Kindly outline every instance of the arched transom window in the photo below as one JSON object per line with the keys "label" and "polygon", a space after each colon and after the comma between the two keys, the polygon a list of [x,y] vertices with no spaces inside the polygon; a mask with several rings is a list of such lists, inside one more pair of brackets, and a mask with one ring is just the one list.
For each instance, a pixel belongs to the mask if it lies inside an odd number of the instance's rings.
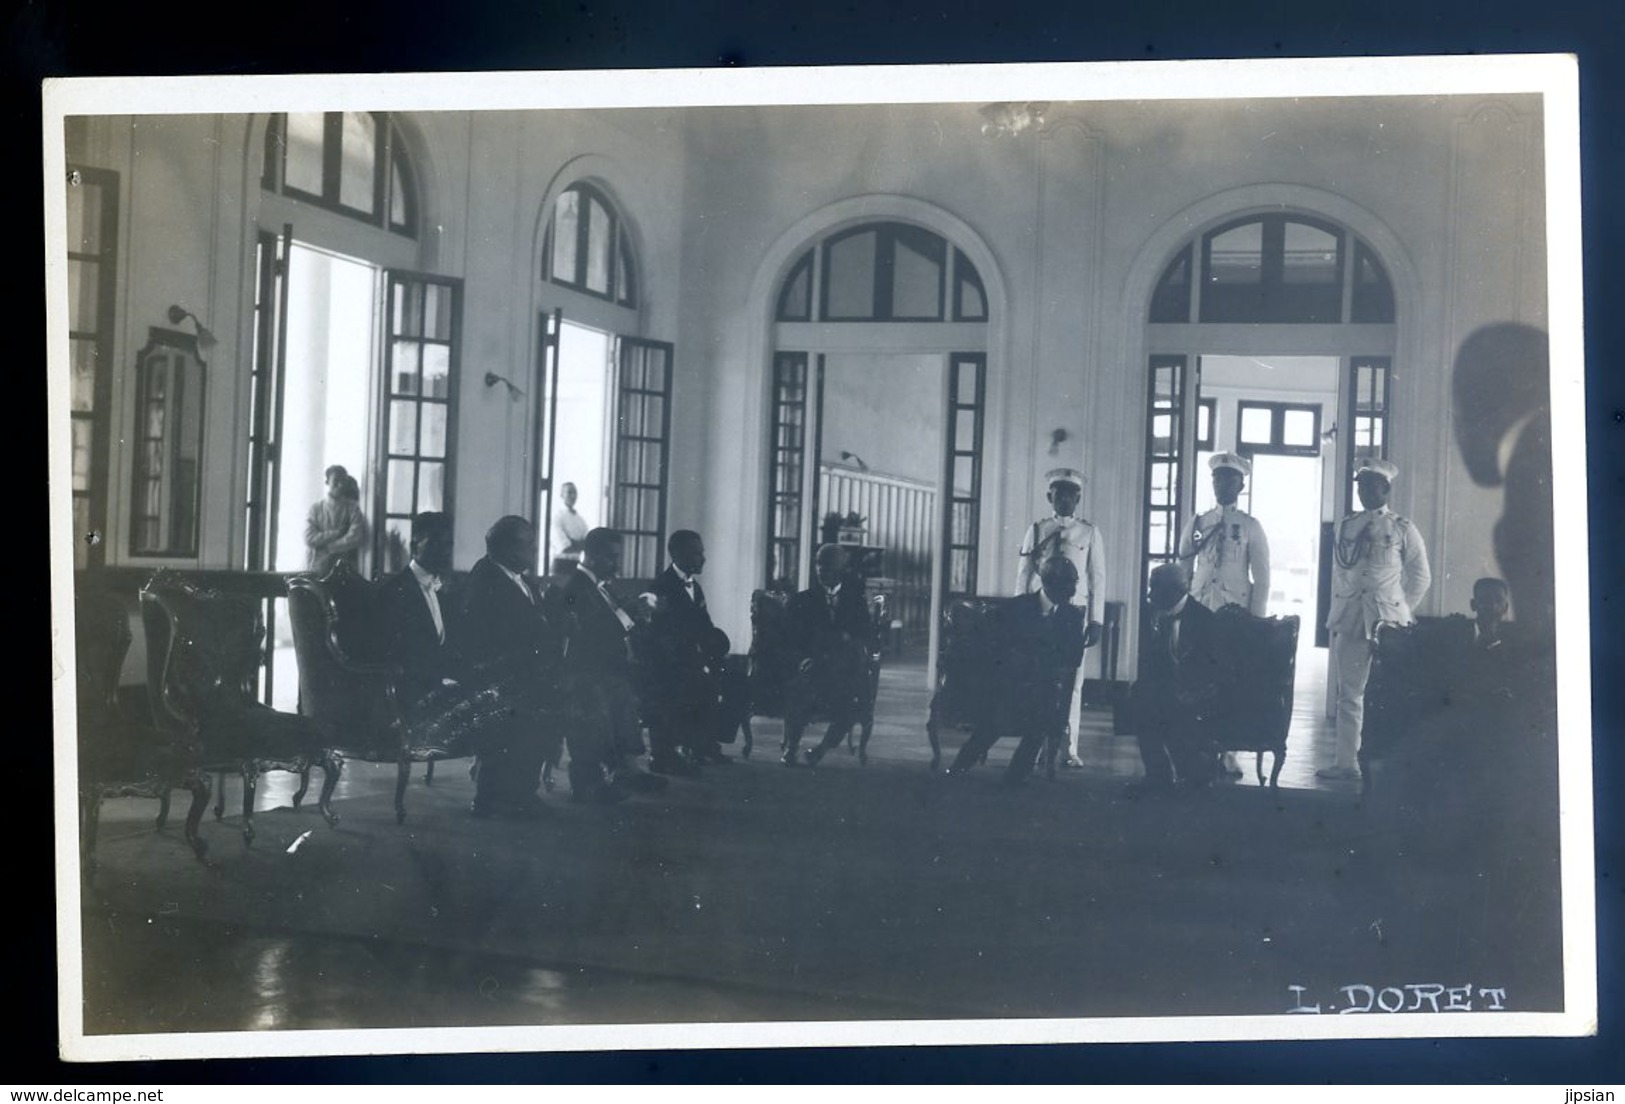
{"label": "arched transom window", "polygon": [[[1341,227],[1306,216],[1277,214],[1239,219],[1217,227],[1182,249],[1164,271],[1151,301],[1150,323],[1394,323],[1395,299],[1389,277],[1371,247]],[[1193,286],[1193,270],[1201,276]]]}
{"label": "arched transom window", "polygon": [[631,244],[623,220],[605,193],[588,183],[577,183],[559,195],[549,221],[543,250],[542,277],[547,280],[626,307],[636,307],[638,285]]}
{"label": "arched transom window", "polygon": [[416,239],[418,219],[417,183],[397,127],[386,112],[329,112],[325,113],[290,113],[273,116],[267,130],[262,187],[370,223]]}
{"label": "arched transom window", "polygon": [[776,321],[877,322],[988,321],[987,295],[974,265],[962,252],[931,231],[901,222],[866,223],[831,235],[797,259],[782,284],[776,308]]}

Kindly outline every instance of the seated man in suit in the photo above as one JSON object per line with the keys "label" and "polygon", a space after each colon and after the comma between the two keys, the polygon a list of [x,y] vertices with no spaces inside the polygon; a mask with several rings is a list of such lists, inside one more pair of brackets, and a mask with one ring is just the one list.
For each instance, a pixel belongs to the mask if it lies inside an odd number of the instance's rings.
{"label": "seated man in suit", "polygon": [[990,678],[997,690],[984,696],[969,739],[963,745],[947,773],[960,776],[981,761],[992,744],[1003,735],[1016,735],[1020,741],[1006,770],[1005,781],[1016,785],[1026,780],[1042,747],[1065,734],[1077,668],[1081,664],[1085,647],[1086,625],[1083,609],[1071,603],[1080,581],[1074,561],[1056,554],[1044,560],[1039,568],[1040,589],[1012,599],[998,608],[987,630],[989,655],[997,656]]}
{"label": "seated man in suit", "polygon": [[[510,743],[514,717],[501,691],[474,670],[457,646],[462,637],[453,608],[440,600],[442,581],[452,568],[453,529],[450,517],[442,512],[424,512],[413,516],[409,542],[411,558],[406,568],[382,581],[375,610],[381,639],[381,659],[403,669],[397,696],[404,714],[415,723],[429,722],[443,731],[447,747],[464,754],[502,755]],[[502,785],[502,771],[481,772],[473,811],[483,816],[497,805],[506,805],[506,811],[528,815],[514,803],[492,798],[491,787]],[[505,706],[497,717],[487,706],[494,701]]]}
{"label": "seated man in suit", "polygon": [[456,635],[460,657],[478,673],[479,681],[492,681],[506,692],[520,712],[504,746],[492,746],[481,752],[478,775],[480,783],[475,815],[534,815],[540,802],[536,795],[543,763],[554,755],[559,737],[544,718],[557,700],[557,680],[562,654],[562,635],[553,629],[544,612],[539,586],[527,573],[534,567],[536,552],[534,529],[526,518],[510,515],[499,519],[486,534],[487,555],[476,562],[468,577]]}
{"label": "seated man in suit", "polygon": [[627,762],[644,751],[632,673],[630,635],[637,622],[612,594],[609,584],[618,575],[624,538],[615,530],[601,527],[592,530],[584,537],[581,563],[569,566],[561,584],[549,592],[550,614],[566,633],[561,689],[575,717],[568,735],[572,800],[614,802],[627,795],[618,783],[665,782],[632,769]]}
{"label": "seated man in suit", "polygon": [[1175,783],[1196,788],[1210,783],[1218,772],[1218,754],[1207,723],[1225,708],[1225,679],[1221,670],[1221,650],[1214,645],[1213,613],[1189,594],[1189,581],[1182,564],[1165,562],[1151,571],[1147,598],[1155,614],[1152,638],[1144,649],[1141,674],[1130,690],[1130,707],[1145,773],[1142,789],[1157,791],[1170,789]]}
{"label": "seated man in suit", "polygon": [[830,722],[820,745],[805,752],[806,765],[815,766],[830,749],[838,745],[856,722],[862,697],[867,693],[867,657],[875,636],[862,581],[847,574],[846,550],[836,544],[821,545],[815,556],[815,585],[793,596],[787,607],[787,623],[798,668],[786,691],[785,746],[782,762],[790,768],[799,765],[799,743],[812,714],[821,710]]}
{"label": "seated man in suit", "polygon": [[671,563],[655,581],[649,593],[655,603],[644,634],[641,683],[643,714],[650,731],[650,770],[658,774],[691,774],[697,765],[730,763],[720,749],[721,723],[719,711],[721,660],[728,652],[727,636],[713,626],[699,578],[705,564],[705,548],[699,532],[679,529],[666,542]]}

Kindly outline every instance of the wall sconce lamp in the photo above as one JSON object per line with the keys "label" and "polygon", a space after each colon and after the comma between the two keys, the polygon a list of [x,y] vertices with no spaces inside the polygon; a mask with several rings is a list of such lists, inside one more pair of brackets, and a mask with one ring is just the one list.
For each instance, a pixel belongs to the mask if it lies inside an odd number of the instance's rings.
{"label": "wall sconce lamp", "polygon": [[1051,431],[1048,452],[1049,456],[1054,456],[1058,455],[1061,444],[1068,440],[1070,436],[1068,429],[1058,427]]}
{"label": "wall sconce lamp", "polygon": [[490,388],[501,382],[507,387],[511,401],[517,402],[524,393],[522,389],[519,388],[508,379],[491,371],[487,371],[484,376],[485,387]]}
{"label": "wall sconce lamp", "polygon": [[197,346],[200,352],[205,352],[218,345],[218,340],[193,312],[186,310],[178,304],[172,304],[167,311],[167,318],[171,325],[179,325],[189,317],[195,326]]}
{"label": "wall sconce lamp", "polygon": [[860,471],[868,471],[869,467],[863,459],[854,453],[844,450],[839,453],[840,460],[853,463]]}

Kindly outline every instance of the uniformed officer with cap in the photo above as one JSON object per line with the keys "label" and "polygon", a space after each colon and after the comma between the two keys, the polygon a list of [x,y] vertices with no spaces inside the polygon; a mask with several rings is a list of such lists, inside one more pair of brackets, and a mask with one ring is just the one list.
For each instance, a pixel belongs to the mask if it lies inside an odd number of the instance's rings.
{"label": "uniformed officer with cap", "polygon": [[1247,460],[1232,452],[1219,452],[1209,460],[1217,506],[1196,516],[1180,538],[1178,554],[1181,561],[1193,561],[1191,593],[1203,606],[1215,611],[1231,603],[1247,608],[1253,616],[1264,617],[1270,591],[1270,553],[1262,523],[1235,505],[1251,471]]}
{"label": "uniformed officer with cap", "polygon": [[[1047,472],[1044,478],[1053,515],[1034,522],[1027,530],[1021,545],[1016,594],[1027,594],[1041,588],[1040,567],[1049,558],[1059,554],[1072,562],[1077,569],[1078,585],[1071,603],[1082,611],[1086,627],[1084,644],[1086,648],[1098,642],[1104,590],[1104,551],[1099,527],[1075,515],[1084,479],[1082,473],[1072,468],[1058,468]],[[1064,764],[1071,767],[1082,766],[1078,757],[1084,664],[1079,663],[1069,710],[1069,748]]]}
{"label": "uniformed officer with cap", "polygon": [[1332,653],[1337,688],[1336,765],[1316,772],[1321,778],[1358,779],[1357,759],[1363,722],[1364,694],[1370,671],[1377,626],[1383,623],[1407,625],[1415,622],[1414,611],[1432,581],[1424,540],[1412,522],[1389,511],[1388,503],[1399,468],[1385,459],[1373,458],[1362,461],[1356,471],[1357,494],[1364,509],[1343,520],[1336,531],[1330,614],[1326,625],[1332,634]]}

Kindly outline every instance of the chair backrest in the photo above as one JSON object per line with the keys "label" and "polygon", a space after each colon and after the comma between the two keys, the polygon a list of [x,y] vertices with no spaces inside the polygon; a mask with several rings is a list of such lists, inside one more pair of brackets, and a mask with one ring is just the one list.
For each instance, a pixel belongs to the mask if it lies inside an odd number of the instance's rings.
{"label": "chair backrest", "polygon": [[[1229,701],[1226,726],[1251,739],[1254,732],[1265,743],[1285,740],[1290,724],[1295,682],[1295,662],[1301,621],[1299,616],[1255,617],[1241,605],[1226,605],[1213,615],[1219,650],[1229,666],[1224,675]],[[1243,742],[1225,750],[1239,750],[1252,744]]]}
{"label": "chair backrest", "polygon": [[122,669],[133,639],[125,603],[114,594],[96,587],[84,587],[75,590],[75,612],[76,699],[80,727],[111,721],[117,709],[117,690]]}
{"label": "chair backrest", "polygon": [[752,635],[750,650],[750,675],[753,697],[761,711],[773,711],[795,671],[794,654],[791,646],[788,617],[789,594],[777,591],[755,590],[752,594],[750,608]]}
{"label": "chair backrest", "polygon": [[941,630],[937,677],[937,699],[934,708],[940,723],[965,724],[973,715],[974,708],[997,692],[1001,667],[995,630],[1000,610],[1015,599],[1007,597],[957,599],[945,605],[941,614]]}
{"label": "chair backrest", "polygon": [[221,704],[255,702],[264,633],[258,600],[205,588],[175,572],[161,568],[139,592],[148,661],[148,694],[155,722],[166,731],[177,734],[189,730],[202,712]]}
{"label": "chair backrest", "polygon": [[288,582],[288,606],[299,676],[301,712],[325,723],[354,725],[371,716],[371,702],[357,690],[357,679],[346,667],[351,664],[373,662],[379,651],[376,640],[375,609],[377,588],[340,561],[322,579],[311,575],[296,576]]}

